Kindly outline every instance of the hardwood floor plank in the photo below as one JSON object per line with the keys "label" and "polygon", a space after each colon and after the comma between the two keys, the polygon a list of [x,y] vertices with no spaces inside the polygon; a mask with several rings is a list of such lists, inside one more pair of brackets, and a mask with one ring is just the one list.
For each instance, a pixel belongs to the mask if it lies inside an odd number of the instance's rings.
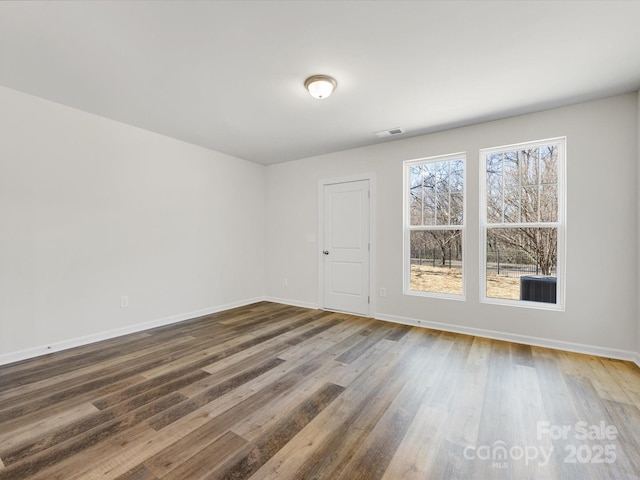
{"label": "hardwood floor plank", "polygon": [[607,375],[602,375],[611,379],[618,384],[624,393],[633,403],[638,408],[640,408],[640,383],[637,379],[640,374],[640,367],[630,362],[610,361],[606,361],[607,371]]}
{"label": "hardwood floor plank", "polygon": [[[635,472],[640,476],[640,446],[640,411],[637,407],[623,403],[616,402],[608,400],[603,400],[603,404],[607,412],[611,419],[611,425],[616,428],[616,432],[613,432],[601,441],[605,445],[610,445],[616,456],[616,463],[620,458],[624,464],[623,472]],[[620,425],[625,425],[626,428],[619,428]]]}
{"label": "hardwood floor plank", "polygon": [[[349,365],[337,361],[338,357],[359,341],[362,324],[356,323],[353,328],[341,329],[335,337],[336,343],[328,349],[319,349],[315,347],[311,350],[319,356],[313,362],[320,362],[320,368],[314,371],[313,375],[309,375],[294,389],[283,393],[281,397],[274,399],[271,403],[284,405],[280,408],[274,408],[272,404],[267,404],[255,411],[234,426],[233,430],[244,438],[252,440],[276,423],[280,417],[288,412],[289,405],[296,404],[309,391],[321,384],[329,382],[345,387],[369,368],[375,366],[375,361],[380,360],[383,354],[393,347],[397,342],[383,338],[378,341],[376,345]],[[293,362],[295,358],[298,362],[309,361],[308,356],[295,355],[288,362]]]}
{"label": "hardwood floor plank", "polygon": [[439,445],[444,439],[447,424],[452,420],[451,416],[422,403],[402,442],[397,449],[382,476],[383,480],[394,480],[398,479],[409,480],[424,480],[430,478],[438,478],[431,475],[434,463],[439,461],[436,454]]}
{"label": "hardwood floor plank", "polygon": [[344,388],[337,385],[328,383],[322,387],[294,409],[291,413],[283,418],[268,432],[264,436],[252,443],[227,464],[218,467],[211,477],[227,480],[248,478],[264,464],[339,395],[343,392]]}
{"label": "hardwood floor plank", "polygon": [[370,348],[376,344],[381,339],[386,337],[390,333],[385,329],[378,329],[374,332],[369,334],[352,347],[337,358],[336,361],[344,363],[350,363],[365,353]]}
{"label": "hardwood floor plank", "polygon": [[588,367],[587,379],[588,377],[601,398],[615,402],[622,403],[629,405],[634,405],[632,398],[619,384],[611,374],[611,371],[615,368],[612,361],[595,357],[584,359]]}
{"label": "hardwood floor plank", "polygon": [[[72,399],[87,393],[105,388],[109,389],[112,385],[129,377],[139,374],[149,368],[162,363],[164,361],[155,351],[135,357],[105,369],[98,374],[94,372],[69,380],[63,381],[56,385],[46,389],[46,396],[41,394],[45,392],[30,392],[29,399],[21,397],[14,400],[20,402],[20,407],[8,408],[0,411],[0,422],[8,421],[39,410],[51,402],[57,403],[67,399]],[[177,354],[172,351],[172,355]]]}
{"label": "hardwood floor plank", "polygon": [[12,403],[18,401],[23,403],[40,396],[45,392],[50,395],[66,391],[74,387],[81,386],[87,387],[87,382],[95,380],[100,377],[115,373],[122,373],[127,366],[143,360],[147,354],[151,356],[158,356],[158,351],[165,355],[171,352],[178,352],[192,345],[186,345],[196,343],[192,348],[200,348],[194,338],[181,336],[170,340],[138,349],[134,352],[117,356],[110,355],[109,359],[103,362],[97,360],[92,364],[73,370],[62,369],[59,373],[47,376],[43,379],[10,389],[1,395],[0,409],[4,409],[7,400]]}
{"label": "hardwood floor plank", "polygon": [[403,387],[380,418],[353,457],[341,471],[340,478],[355,480],[371,480],[383,478],[388,466],[409,429],[429,390],[432,373],[429,368],[429,362],[425,362],[421,347],[416,357],[403,369],[403,373],[407,380]]}
{"label": "hardwood floor plank", "polygon": [[128,345],[135,345],[139,348],[157,343],[148,332],[140,332],[124,338],[120,337],[93,344],[89,347],[85,346],[71,349],[17,362],[4,366],[0,372],[0,383],[10,390],[14,385],[31,384],[43,379],[47,379],[62,372],[74,371],[78,368],[84,366],[92,366],[101,361],[118,356],[121,351],[126,350]]}
{"label": "hardwood floor plank", "polygon": [[[485,408],[484,397],[489,369],[489,360],[491,353],[491,340],[475,338],[469,351],[459,389],[451,405],[451,410],[456,414],[451,416],[445,438],[454,444],[465,446],[476,444],[483,410]],[[435,371],[439,371],[441,363],[433,365]]]}
{"label": "hardwood floor plank", "polygon": [[[0,367],[0,480],[141,480],[217,478],[288,479],[422,479],[640,479],[640,369],[632,363],[390,323],[338,313],[262,302]],[[585,425],[593,429],[615,427],[614,438],[576,438]],[[590,461],[606,446],[616,456],[605,462]],[[537,459],[518,456],[518,449],[536,449]],[[549,455],[539,464],[541,450]],[[565,437],[555,434],[567,428]]]}
{"label": "hardwood floor plank", "polygon": [[326,318],[326,316],[320,324],[317,320],[316,322],[307,324],[307,326],[317,324],[317,325],[292,337],[285,341],[288,345],[295,346],[307,340],[318,336],[327,330],[336,326],[340,326],[342,328],[347,328],[345,324],[336,318]]}
{"label": "hardwood floor plank", "polygon": [[464,371],[469,353],[473,343],[473,337],[467,336],[461,336],[453,339],[450,334],[445,333],[438,337],[438,342],[449,342],[450,348],[446,353],[444,360],[440,359],[436,360],[435,374],[431,383],[433,390],[439,393],[436,395],[429,395],[425,400],[432,408],[448,411],[453,403],[464,377],[459,374]]}
{"label": "hardwood floor plank", "polygon": [[14,465],[9,463],[5,469],[0,472],[0,480],[20,478],[24,478],[68,457],[76,454],[89,447],[118,432],[128,428],[161,411],[180,402],[184,397],[178,394],[170,394],[123,417],[98,426],[84,433],[57,444],[50,439],[43,442],[52,448],[44,449],[39,445],[29,445],[25,448],[31,453],[30,457],[25,459],[25,449],[21,449],[16,452],[9,452],[11,456],[2,456],[5,462],[12,457],[16,460],[23,459]]}
{"label": "hardwood floor plank", "polygon": [[[206,419],[206,423],[201,422],[199,426],[183,441],[156,454],[144,463],[159,475],[164,475],[182,461],[183,451],[189,443],[193,443],[194,438],[209,434],[210,441],[214,440],[234,425],[240,422],[262,407],[282,396],[305,380],[304,372],[308,373],[320,367],[321,362],[316,359],[311,359],[307,364],[289,366],[277,371],[272,371],[258,378],[254,385],[250,387],[243,398],[235,396],[222,403],[221,407],[208,414],[202,412],[198,417]],[[190,415],[196,415],[199,411],[194,411]],[[174,423],[163,429],[171,428]],[[215,432],[219,433],[214,439]],[[174,425],[178,426],[181,420]],[[188,416],[184,418],[189,420]]]}
{"label": "hardwood floor plank", "polygon": [[[573,425],[573,430],[569,432],[568,441],[584,452],[585,446],[590,453],[589,460],[593,459],[592,454],[597,451],[594,445],[608,445],[617,446],[617,437],[613,440],[599,437],[600,425],[611,426],[618,432],[621,425],[627,423],[611,413],[614,412],[609,408],[609,404],[599,396],[590,379],[574,375],[565,375],[565,381],[572,396],[575,407],[583,427],[588,431],[593,424],[598,426],[596,438],[583,438],[578,425]],[[626,469],[631,465],[625,452],[616,448],[616,462],[610,463],[590,463],[589,470],[598,473],[601,478],[622,478]],[[627,438],[627,445],[634,445],[634,435]],[[592,418],[591,422],[586,422],[584,418]],[[564,454],[571,453],[565,449]]]}
{"label": "hardwood floor plank", "polygon": [[88,416],[96,413],[99,411],[91,402],[86,402],[52,415],[41,420],[24,426],[0,433],[0,452],[13,449],[18,445],[26,443],[39,436],[45,435],[52,431],[61,427],[77,421],[81,421]]}
{"label": "hardwood floor plank", "polygon": [[117,477],[116,476],[116,480],[160,480],[153,473],[148,470],[143,466],[138,466],[133,469]]}
{"label": "hardwood floor plank", "polygon": [[147,398],[154,398],[176,391],[210,376],[207,372],[201,370],[197,370],[190,373],[178,375],[171,374],[138,383],[135,385],[106,396],[97,399],[92,402],[98,409],[103,410],[108,408],[136,398],[139,402],[143,401]]}
{"label": "hardwood floor plank", "polygon": [[538,435],[537,423],[549,418],[544,406],[544,402],[535,367],[525,364],[517,363],[514,367],[514,383],[512,387],[515,394],[513,408],[516,425],[514,432],[514,444],[510,447],[535,448],[537,458],[530,461],[524,460],[512,460],[514,475],[520,478],[557,478],[561,476],[554,464],[545,464],[542,455],[552,451],[553,444],[549,437]]}
{"label": "hardwood floor plank", "polygon": [[158,438],[155,431],[148,426],[144,421],[129,428],[116,433],[84,449],[79,453],[68,457],[46,468],[29,478],[33,480],[87,480],[112,479],[134,469],[147,457],[149,448],[160,448],[159,444],[166,445],[176,440],[175,436],[168,435],[162,438]]}
{"label": "hardwood floor plank", "polygon": [[285,361],[275,358],[264,362],[249,370],[235,376],[196,395],[190,398],[183,397],[184,401],[167,410],[160,416],[156,416],[150,423],[154,429],[159,430],[208,403],[235,389],[240,385],[249,381],[276,367]]}
{"label": "hardwood floor plank", "polygon": [[[411,359],[415,354],[422,337],[418,335],[404,337],[402,341],[396,343],[396,349],[361,374],[354,381],[336,401],[301,433],[300,441],[296,450],[284,447],[278,458],[259,471],[259,478],[278,478],[282,475],[286,478],[336,478],[340,471],[351,457],[388,407],[407,380],[405,374],[410,371]],[[377,372],[370,377],[366,372]]]}
{"label": "hardwood floor plank", "polygon": [[[203,385],[210,382],[218,382],[253,366],[258,362],[274,356],[286,360],[294,356],[288,352],[300,343],[323,332],[334,328],[339,322],[324,315],[315,314],[309,317],[309,323],[290,330],[277,337],[255,345],[203,368],[203,369],[213,375],[205,382],[199,382]],[[202,390],[195,384],[193,389],[186,389],[182,392],[189,397]],[[331,330],[331,335],[335,336],[335,330]],[[308,352],[304,352],[306,356],[310,356]]]}
{"label": "hardwood floor plank", "polygon": [[149,391],[139,390],[137,396],[131,396],[107,409],[85,416],[82,420],[74,422],[66,426],[58,428],[50,433],[47,437],[40,437],[33,441],[25,443],[11,450],[2,450],[2,455],[10,464],[24,457],[38,452],[95,428],[96,427],[121,418],[127,420],[135,415],[139,416],[143,412],[147,412],[140,407],[148,409],[160,399],[172,398],[176,399],[174,404],[185,397],[175,391],[186,382],[193,382],[202,376],[191,375],[160,386]]}
{"label": "hardwood floor plank", "polygon": [[[166,448],[146,460],[144,464],[148,469],[160,477],[164,477],[184,464],[191,464],[193,458],[205,451],[209,452],[209,445],[216,444],[214,450],[220,446],[215,442],[226,435],[231,435],[233,438],[241,440],[243,445],[248,442],[232,432],[225,433],[218,422],[208,422],[200,427],[192,431]],[[222,444],[227,444],[225,439]],[[223,460],[219,457],[217,461]],[[184,467],[183,471],[189,467]],[[190,478],[186,476],[182,478]]]}
{"label": "hardwood floor plank", "polygon": [[[7,432],[21,430],[39,422],[57,415],[68,410],[88,402],[90,403],[95,394],[97,396],[107,395],[133,385],[145,379],[135,376],[125,378],[112,384],[108,384],[95,391],[88,391],[76,396],[48,397],[44,394],[39,400],[39,408],[35,410],[32,406],[25,411],[18,415],[14,415],[12,419],[2,423],[2,426]],[[22,407],[18,402],[16,408]]]}
{"label": "hardwood floor plank", "polygon": [[[348,329],[341,329],[335,337],[336,342],[331,344],[321,343],[321,347],[315,346],[310,350],[308,355],[291,358],[287,361],[291,366],[290,375],[298,375],[302,377],[295,390],[288,390],[260,408],[253,411],[242,420],[238,421],[234,427],[234,431],[245,438],[252,440],[263,431],[275,424],[281,416],[287,413],[290,405],[297,403],[300,398],[307,395],[309,391],[321,384],[327,383],[338,376],[336,372],[344,370],[344,366],[338,362],[332,361],[359,340],[358,330]],[[278,403],[284,405],[280,409],[274,408],[273,404]]]}
{"label": "hardwood floor plank", "polygon": [[229,431],[223,435],[183,463],[177,468],[164,475],[162,478],[168,480],[182,480],[187,479],[194,480],[210,478],[210,472],[219,465],[233,455],[239,452],[243,446],[247,445],[247,441],[232,432]]}
{"label": "hardwood floor plank", "polygon": [[519,365],[524,366],[533,367],[533,355],[532,351],[531,346],[528,345],[512,343],[510,345],[511,351],[511,355],[514,362]]}
{"label": "hardwood floor plank", "polygon": [[[546,425],[559,427],[568,426],[572,428],[581,418],[575,407],[571,393],[566,383],[564,374],[560,367],[560,362],[555,351],[546,351],[544,357],[536,358],[535,364],[546,417],[542,420]],[[565,459],[567,454],[565,448],[570,439],[572,434],[568,433],[566,439],[560,438],[555,440],[548,434],[541,430],[543,438],[552,440],[553,447],[552,460],[553,466],[562,473],[563,477],[571,479],[589,479],[589,469],[583,464],[566,464]]]}
{"label": "hardwood floor plank", "polygon": [[295,343],[288,350],[279,356],[288,361],[296,361],[323,353],[337,344],[346,340],[351,348],[352,346],[363,337],[362,333],[370,322],[370,320],[360,320],[362,321],[343,323],[337,325],[333,325],[327,330],[316,336],[305,338],[300,341],[294,338]]}
{"label": "hardwood floor plank", "polygon": [[186,369],[200,369],[236,354],[254,346],[276,337],[305,324],[307,320],[303,318],[288,325],[273,329],[268,328],[266,333],[259,335],[249,335],[231,338],[226,342],[222,344],[214,346],[207,350],[196,352],[192,355],[188,357],[180,359],[174,362],[165,362],[158,368],[148,371],[144,374],[149,378],[166,374],[173,369],[179,368]]}
{"label": "hardwood floor plank", "polygon": [[230,327],[238,325],[242,327],[249,321],[249,322],[256,318],[268,319],[280,319],[284,317],[293,317],[299,314],[309,314],[305,309],[295,306],[280,304],[275,304],[267,302],[260,304],[254,304],[246,307],[246,313],[244,317],[241,310],[238,315],[234,312],[223,312],[216,314],[216,318],[220,323]]}
{"label": "hardwood floor plank", "polygon": [[[203,412],[199,415],[195,416],[198,412],[191,414],[196,421],[188,434],[178,441],[151,456],[145,463],[149,468],[159,476],[165,475],[185,461],[231,428],[235,424],[263,406],[278,398],[305,379],[300,375],[289,371],[285,376],[268,378],[261,389],[250,389],[249,394],[242,398],[232,398],[210,414]],[[179,421],[161,430],[164,432],[172,427],[179,428]],[[186,416],[182,421],[190,419]],[[204,442],[199,441],[206,438]]]}
{"label": "hardwood floor plank", "polygon": [[[263,406],[250,412],[244,419],[238,421],[233,427],[233,431],[249,441],[253,441],[276,424],[282,416],[287,415],[291,409],[305,398],[320,385],[331,383],[338,384],[332,380],[342,378],[346,366],[336,361],[331,361],[354,342],[357,337],[352,336],[346,338],[341,342],[319,354],[316,358],[312,359],[312,365],[320,365],[311,374],[304,376],[294,389],[289,389]],[[305,368],[303,363],[296,365],[296,369]]]}
{"label": "hardwood floor plank", "polygon": [[202,370],[210,374],[208,378],[221,381],[242,371],[252,368],[257,364],[272,358],[277,358],[284,351],[291,347],[287,342],[279,342],[271,345],[260,344],[235,354],[214,364],[202,368]]}
{"label": "hardwood floor plank", "polygon": [[393,341],[397,341],[401,339],[415,327],[401,324],[398,324],[390,327],[391,331],[389,333],[385,338]]}
{"label": "hardwood floor plank", "polygon": [[[513,461],[506,453],[496,459],[478,458],[477,452],[482,448],[490,448],[500,452],[509,451],[512,447],[523,448],[528,444],[527,439],[520,438],[520,430],[525,424],[522,417],[528,413],[523,405],[539,410],[542,403],[527,405],[529,399],[523,398],[518,390],[520,377],[536,371],[527,366],[530,362],[522,362],[519,355],[514,356],[512,345],[505,342],[492,342],[488,363],[487,380],[483,402],[483,408],[480,418],[477,441],[460,447],[465,449],[469,447],[473,448],[473,462],[463,456],[456,462],[456,469],[467,475],[475,474],[480,478],[529,478],[528,465],[520,461]],[[533,426],[528,422],[526,427],[529,429]]]}

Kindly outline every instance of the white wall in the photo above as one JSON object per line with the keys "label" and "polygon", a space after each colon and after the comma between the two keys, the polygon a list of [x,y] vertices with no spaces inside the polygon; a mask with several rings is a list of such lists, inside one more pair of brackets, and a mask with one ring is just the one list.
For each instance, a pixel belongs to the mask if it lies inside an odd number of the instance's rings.
{"label": "white wall", "polygon": [[[264,239],[265,167],[0,87],[0,359],[9,360],[40,353],[43,347],[74,344],[74,339],[96,339],[106,332],[127,331],[146,323],[180,319],[262,297],[264,282]],[[130,306],[120,308],[121,295],[128,295]]]}
{"label": "white wall", "polygon": [[[317,232],[318,180],[367,173],[376,174],[377,229],[373,234],[377,249],[377,279],[372,292],[385,286],[388,297],[376,299],[378,317],[430,321],[455,329],[477,329],[623,351],[640,351],[638,228],[639,224],[640,94],[624,95],[559,109],[265,167],[0,87],[0,363],[46,351],[46,346],[62,346],[147,325],[186,318],[267,296],[309,306],[317,305],[317,242],[308,242]],[[556,312],[480,304],[478,288],[478,152],[479,148],[567,135],[568,167],[568,276],[566,312]],[[468,153],[468,291],[466,303],[402,295],[402,160],[461,151]],[[129,295],[130,307],[120,308],[120,295]]]}
{"label": "white wall", "polygon": [[[638,214],[639,218],[638,225],[639,230],[638,237],[638,262],[638,290],[637,294],[638,308],[637,343],[636,352],[636,362],[640,367],[640,195],[638,195]],[[640,190],[640,89],[637,93],[637,146],[638,178],[638,185],[636,191]]]}
{"label": "white wall", "polygon": [[[268,297],[309,305],[317,304],[317,251],[322,245],[307,243],[306,235],[317,231],[318,180],[373,171],[377,178],[377,231],[373,232],[377,247],[377,282],[371,290],[377,294],[379,287],[386,287],[387,297],[377,299],[378,317],[436,322],[457,330],[482,329],[485,333],[493,331],[517,337],[546,339],[559,345],[566,342],[596,347],[596,351],[626,354],[637,350],[638,309],[636,299],[638,288],[637,260],[638,210],[636,190],[638,186],[638,115],[636,94],[627,94],[593,102],[466,127],[267,167],[267,263],[266,290]],[[562,312],[479,304],[478,185],[478,149],[547,138],[567,136],[568,185],[567,276],[566,311]],[[465,302],[402,295],[402,160],[467,151],[468,290]],[[281,280],[287,277],[288,287]]]}

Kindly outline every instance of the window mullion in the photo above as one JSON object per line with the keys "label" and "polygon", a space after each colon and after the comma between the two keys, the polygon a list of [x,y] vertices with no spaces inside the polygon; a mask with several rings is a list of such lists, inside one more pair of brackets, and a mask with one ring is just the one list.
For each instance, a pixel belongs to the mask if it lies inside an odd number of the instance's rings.
{"label": "window mullion", "polygon": [[448,224],[451,224],[451,162],[448,162],[448,192]]}
{"label": "window mullion", "polygon": [[541,220],[541,203],[542,189],[541,166],[541,148],[539,147],[537,151],[538,153],[536,161],[537,171],[537,192],[538,190],[537,199],[537,219],[539,223]]}
{"label": "window mullion", "polygon": [[501,221],[504,222],[505,220],[504,212],[505,210],[505,171],[504,152],[501,155]]}
{"label": "window mullion", "polygon": [[421,168],[422,183],[421,181],[421,196],[422,194],[421,201],[421,224],[425,225],[425,208],[426,194],[425,181],[424,172]]}
{"label": "window mullion", "polygon": [[517,152],[516,156],[518,163],[518,177],[519,175],[518,184],[518,199],[519,203],[518,210],[518,222],[521,223],[522,219],[522,205],[523,183],[523,164],[521,155],[522,151],[521,150]]}

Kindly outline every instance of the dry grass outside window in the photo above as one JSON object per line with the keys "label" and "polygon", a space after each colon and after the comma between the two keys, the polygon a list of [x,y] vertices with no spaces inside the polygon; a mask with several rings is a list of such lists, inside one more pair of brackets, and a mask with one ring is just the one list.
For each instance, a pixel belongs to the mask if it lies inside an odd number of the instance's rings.
{"label": "dry grass outside window", "polygon": [[[426,291],[435,293],[454,294],[462,294],[462,268],[454,266],[450,268],[448,267],[422,265],[411,265],[411,282],[410,289],[416,291]],[[518,300],[520,297],[520,278],[494,274],[487,274],[487,297]]]}

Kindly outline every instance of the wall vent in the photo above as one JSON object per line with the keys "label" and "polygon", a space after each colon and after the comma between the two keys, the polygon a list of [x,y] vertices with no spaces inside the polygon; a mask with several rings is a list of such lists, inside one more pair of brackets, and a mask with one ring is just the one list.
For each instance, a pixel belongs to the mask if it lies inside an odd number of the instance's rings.
{"label": "wall vent", "polygon": [[399,135],[405,133],[403,129],[398,127],[390,129],[376,132],[374,132],[375,137],[382,138]]}

